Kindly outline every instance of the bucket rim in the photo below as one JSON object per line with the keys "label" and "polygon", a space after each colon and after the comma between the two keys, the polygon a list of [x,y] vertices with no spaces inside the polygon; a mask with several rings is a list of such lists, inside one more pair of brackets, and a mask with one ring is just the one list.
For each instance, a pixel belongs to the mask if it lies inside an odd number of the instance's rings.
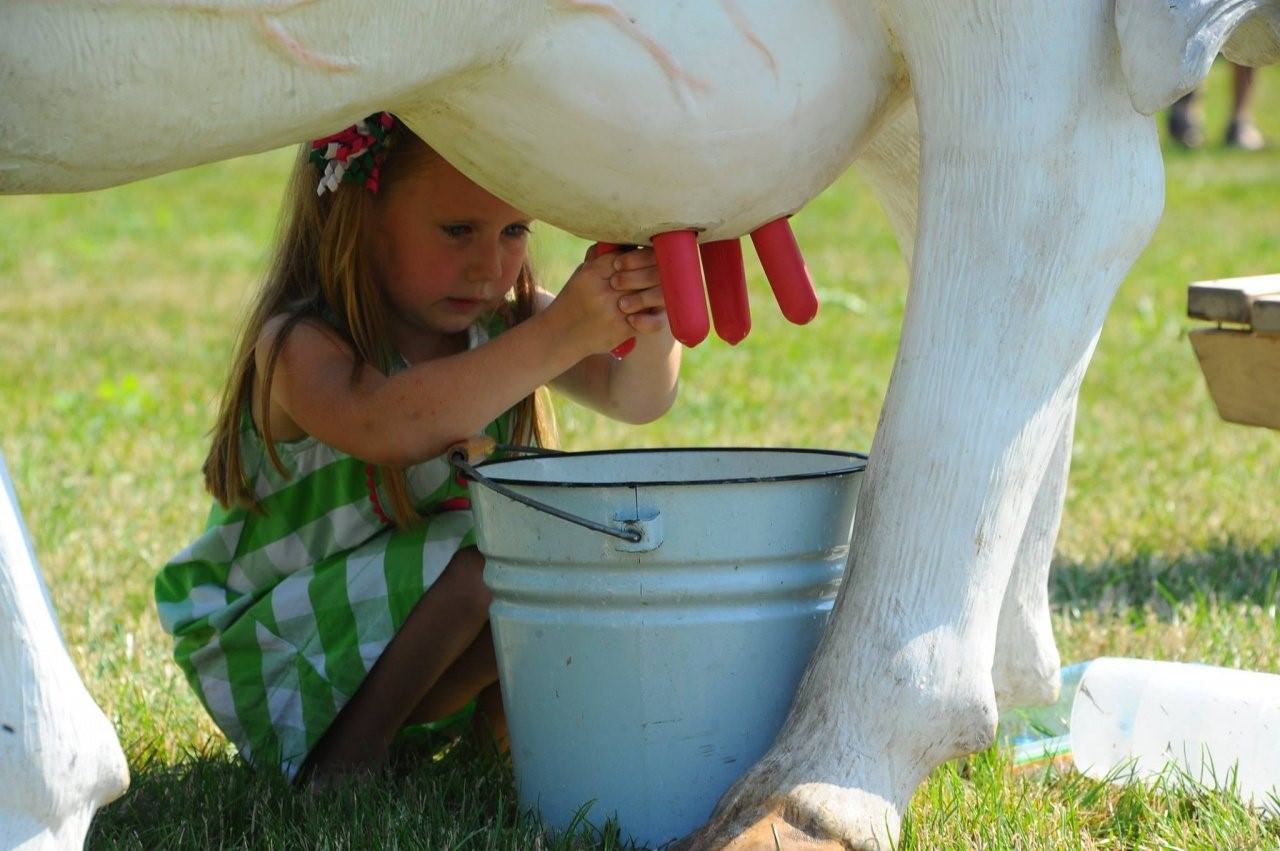
{"label": "bucket rim", "polygon": [[[632,455],[665,453],[781,453],[834,456],[850,459],[850,464],[825,471],[764,476],[744,476],[691,480],[665,480],[586,482],[558,482],[515,478],[485,473],[488,479],[501,484],[531,487],[562,488],[587,488],[685,486],[695,486],[800,481],[835,477],[866,471],[868,454],[843,450],[785,447],[680,447],[650,448],[592,450],[565,452],[520,458],[498,458],[488,459],[475,465],[476,469],[514,462],[532,460],[550,460],[605,455]],[[473,477],[464,473],[467,478],[475,481]]]}

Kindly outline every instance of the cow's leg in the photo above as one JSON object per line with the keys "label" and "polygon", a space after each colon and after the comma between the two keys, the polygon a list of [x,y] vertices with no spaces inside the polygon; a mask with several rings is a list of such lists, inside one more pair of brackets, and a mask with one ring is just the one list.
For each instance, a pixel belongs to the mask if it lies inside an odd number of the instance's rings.
{"label": "cow's leg", "polygon": [[[1063,431],[1031,511],[1005,595],[999,621],[993,679],[999,707],[1039,705],[1052,702],[1058,693],[1060,660],[1052,633],[1047,594],[1048,571],[1059,527],[1070,459],[1073,416]],[[919,128],[914,102],[906,101],[873,139],[856,163],[886,211],[908,264],[913,254],[918,214],[919,178]]]}
{"label": "cow's leg", "polygon": [[1134,112],[1121,78],[1109,0],[1065,4],[980,0],[906,0],[884,6],[910,69],[922,131],[921,208],[903,337],[858,506],[848,573],[826,633],[800,686],[790,715],[774,747],[726,795],[694,846],[720,847],[761,820],[775,819],[850,847],[878,847],[894,837],[914,788],[937,764],[990,744],[997,712],[992,676],[997,621],[1015,556],[1115,288],[1151,235],[1162,204],[1162,174],[1154,125]]}
{"label": "cow's leg", "polygon": [[919,212],[920,143],[919,126],[915,105],[907,92],[903,102],[890,108],[889,117],[871,139],[856,161],[856,165],[877,197],[889,220],[908,266],[912,265]]}
{"label": "cow's leg", "polygon": [[1074,420],[1074,401],[1071,413],[1055,442],[1056,446],[1036,496],[1015,560],[1000,612],[992,676],[997,704],[1002,707],[1046,705],[1057,699],[1060,687],[1060,658],[1052,630],[1048,593],[1049,570],[1060,524],[1070,462]]}
{"label": "cow's leg", "polygon": [[0,455],[0,780],[0,848],[63,849],[81,848],[93,812],[122,793],[128,784],[127,766],[114,729],[84,687],[65,648],[47,592],[44,587],[4,461]]}
{"label": "cow's leg", "polygon": [[[1040,705],[1052,702],[1058,695],[1060,658],[1052,634],[1047,591],[1048,573],[1061,518],[1071,451],[1074,415],[1064,428],[1032,509],[1004,597],[999,621],[993,679],[999,707]],[[873,139],[856,163],[883,206],[909,264],[913,253],[918,213],[919,179],[919,125],[913,101],[906,101]]]}

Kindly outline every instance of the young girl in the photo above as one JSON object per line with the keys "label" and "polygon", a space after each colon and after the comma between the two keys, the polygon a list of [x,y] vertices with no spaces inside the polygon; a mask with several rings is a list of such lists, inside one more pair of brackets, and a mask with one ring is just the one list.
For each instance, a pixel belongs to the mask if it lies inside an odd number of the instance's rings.
{"label": "young girl", "polygon": [[[680,352],[667,327],[652,250],[595,256],[579,266],[555,298],[535,288],[526,253],[530,219],[468,180],[386,112],[304,148],[293,170],[275,260],[242,335],[204,468],[206,486],[216,499],[205,533],[164,567],[155,582],[159,615],[176,640],[175,658],[214,719],[250,762],[280,766],[289,777],[355,770],[379,764],[402,726],[443,718],[477,699],[478,710],[501,737],[504,726],[484,587],[465,485],[441,456],[451,444],[483,431],[501,443],[547,442],[547,427],[535,391],[547,383],[607,416],[639,424],[663,415],[675,398]],[[638,339],[633,353],[619,362],[607,353],[631,336]]]}

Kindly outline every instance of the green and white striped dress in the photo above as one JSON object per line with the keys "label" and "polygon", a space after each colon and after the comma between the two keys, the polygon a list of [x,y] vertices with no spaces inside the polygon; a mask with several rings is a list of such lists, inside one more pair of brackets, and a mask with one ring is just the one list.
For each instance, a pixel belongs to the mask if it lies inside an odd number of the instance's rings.
{"label": "green and white striped dress", "polygon": [[[377,486],[376,468],[309,437],[275,444],[288,475],[282,477],[269,460],[261,437],[246,411],[241,432],[243,464],[262,511],[214,506],[203,535],[164,565],[154,584],[158,611],[163,627],[176,638],[175,659],[212,717],[247,760],[261,767],[276,765],[290,778],[357,688],[413,608],[460,548],[475,545],[466,485],[441,456],[406,470],[412,501],[427,520],[411,529],[398,532],[380,516],[390,512],[386,494]],[[485,432],[499,442],[508,442],[510,411],[489,425]],[[497,319],[490,328],[472,327],[471,346],[478,345],[502,329]]]}

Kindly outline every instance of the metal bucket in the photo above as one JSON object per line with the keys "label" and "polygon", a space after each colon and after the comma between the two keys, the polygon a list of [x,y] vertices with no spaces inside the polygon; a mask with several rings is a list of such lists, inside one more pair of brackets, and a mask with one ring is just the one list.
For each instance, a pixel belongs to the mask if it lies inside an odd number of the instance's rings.
{"label": "metal bucket", "polygon": [[[582,816],[597,827],[615,816],[624,835],[653,847],[685,835],[706,821],[723,791],[762,755],[777,733],[831,609],[845,563],[865,456],[840,452],[780,449],[678,449],[578,453],[463,465],[481,485],[471,487],[480,550],[487,559],[484,578],[494,597],[490,613],[520,803],[536,809],[549,827],[562,831]],[[559,510],[557,518],[494,491],[495,487]],[[590,530],[563,520],[577,517],[597,527]]]}

